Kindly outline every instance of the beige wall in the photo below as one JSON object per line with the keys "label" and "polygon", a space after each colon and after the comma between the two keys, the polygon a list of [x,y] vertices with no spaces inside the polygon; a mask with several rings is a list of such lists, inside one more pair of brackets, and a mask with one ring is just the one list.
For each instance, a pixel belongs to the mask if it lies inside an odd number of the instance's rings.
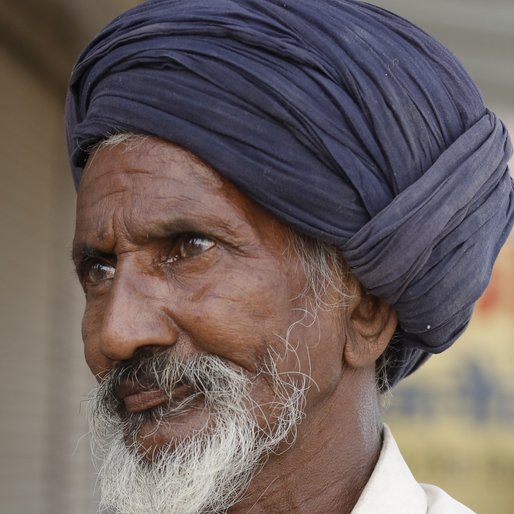
{"label": "beige wall", "polygon": [[72,234],[74,194],[64,158],[62,135],[62,101],[0,45],[0,167],[1,178],[0,197],[0,317],[1,339],[0,380],[0,511],[5,514],[68,513],[94,512],[92,497],[93,484],[86,441],[78,442],[78,436],[87,432],[79,408],[81,399],[90,386],[88,373],[82,363],[79,324],[82,301],[73,276],[69,258],[69,248]]}

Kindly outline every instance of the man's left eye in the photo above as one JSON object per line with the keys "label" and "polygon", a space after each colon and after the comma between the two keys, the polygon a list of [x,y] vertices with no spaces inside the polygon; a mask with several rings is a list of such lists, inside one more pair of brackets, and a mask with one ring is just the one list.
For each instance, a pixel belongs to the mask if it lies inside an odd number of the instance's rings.
{"label": "man's left eye", "polygon": [[172,251],[166,261],[168,263],[172,263],[184,259],[195,257],[200,255],[214,247],[216,243],[210,239],[204,236],[196,234],[188,234],[179,237],[174,243]]}

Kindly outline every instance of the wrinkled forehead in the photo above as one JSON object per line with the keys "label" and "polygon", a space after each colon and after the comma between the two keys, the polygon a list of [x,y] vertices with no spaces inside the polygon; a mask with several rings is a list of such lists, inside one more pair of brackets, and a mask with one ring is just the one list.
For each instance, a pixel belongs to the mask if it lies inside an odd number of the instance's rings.
{"label": "wrinkled forehead", "polygon": [[151,137],[113,144],[100,145],[89,157],[78,192],[77,207],[76,239],[102,239],[108,233],[123,225],[134,234],[154,234],[157,238],[169,232],[171,224],[178,230],[206,230],[210,227],[236,232],[250,229],[261,237],[270,228],[274,232],[286,230],[286,226],[243,193],[231,182],[190,152],[174,144]]}
{"label": "wrinkled forehead", "polygon": [[153,187],[156,181],[182,181],[185,185],[190,184],[192,188],[201,186],[215,188],[229,187],[229,182],[225,179],[215,170],[193,154],[177,145],[154,138],[134,135],[129,139],[111,143],[107,140],[100,143],[91,151],[85,166],[83,177],[78,190],[79,199],[89,195],[100,194],[106,185],[113,183],[122,188],[130,188],[135,192],[144,193]]}

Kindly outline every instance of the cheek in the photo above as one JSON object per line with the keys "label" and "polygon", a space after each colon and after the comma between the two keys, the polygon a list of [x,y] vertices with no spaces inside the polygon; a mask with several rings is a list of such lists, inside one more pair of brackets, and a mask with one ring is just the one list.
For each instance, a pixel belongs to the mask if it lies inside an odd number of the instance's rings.
{"label": "cheek", "polygon": [[287,374],[299,384],[308,376],[307,384],[310,385],[307,396],[308,400],[308,408],[331,396],[341,380],[344,372],[344,363],[343,354],[346,335],[344,328],[344,312],[342,308],[326,309],[320,308],[315,315],[305,307],[312,304],[304,299],[297,299],[291,313],[292,324],[287,325],[288,332],[287,342],[281,339],[275,347],[278,358],[277,367],[279,372]]}
{"label": "cheek", "polygon": [[[345,371],[343,355],[346,336],[344,325],[344,313],[341,308],[330,310],[319,309],[316,323],[311,327],[316,329],[316,334],[310,329],[299,330],[297,338],[306,342],[305,347],[308,360],[308,369],[315,384],[309,391],[309,398],[316,401],[324,399],[332,393],[339,384]],[[309,335],[305,330],[311,331]]]}
{"label": "cheek", "polygon": [[279,336],[284,337],[295,313],[293,312],[291,298],[293,294],[277,280],[272,281],[257,272],[249,273],[234,273],[223,274],[223,279],[218,281],[214,287],[206,288],[200,294],[198,289],[183,305],[183,312],[191,313],[187,329],[203,350],[219,355],[234,362],[249,371],[256,371],[268,346],[280,340]]}

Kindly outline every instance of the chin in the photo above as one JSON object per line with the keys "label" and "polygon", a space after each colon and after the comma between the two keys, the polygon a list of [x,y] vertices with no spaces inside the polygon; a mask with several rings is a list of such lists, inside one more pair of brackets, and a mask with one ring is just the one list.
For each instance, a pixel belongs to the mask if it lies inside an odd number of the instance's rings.
{"label": "chin", "polygon": [[158,460],[160,455],[173,453],[179,447],[198,435],[211,433],[213,422],[204,401],[197,398],[188,408],[181,412],[174,412],[170,414],[163,412],[146,411],[138,415],[139,419],[135,422],[126,422],[123,434],[123,442],[131,451],[135,452],[148,461]]}

